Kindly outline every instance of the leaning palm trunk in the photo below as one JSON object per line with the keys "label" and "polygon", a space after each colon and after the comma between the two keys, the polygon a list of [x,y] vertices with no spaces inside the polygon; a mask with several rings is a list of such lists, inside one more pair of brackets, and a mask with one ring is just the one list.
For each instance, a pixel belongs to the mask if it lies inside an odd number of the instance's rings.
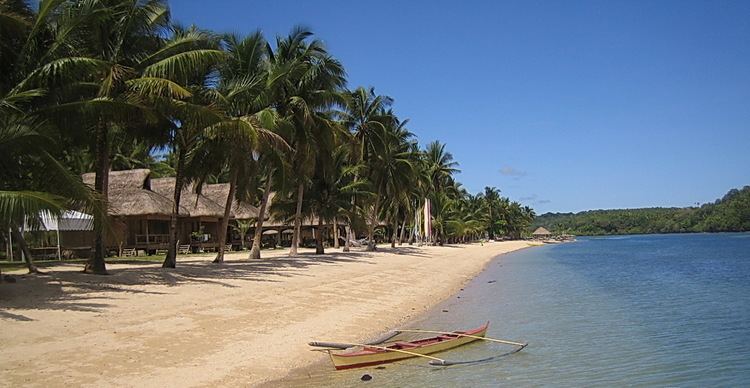
{"label": "leaning palm trunk", "polygon": [[401,246],[405,238],[406,224],[406,217],[404,217],[401,228],[398,240],[398,245]]}
{"label": "leaning palm trunk", "polygon": [[229,191],[228,196],[226,200],[224,212],[220,227],[218,233],[219,248],[217,252],[217,256],[212,263],[224,263],[224,258],[227,230],[231,213],[231,209],[234,201],[234,197],[238,176],[238,172],[235,168],[231,173]]}
{"label": "leaning palm trunk", "polygon": [[264,191],[259,211],[258,218],[256,222],[256,226],[254,234],[253,244],[249,255],[249,259],[261,259],[260,247],[262,240],[262,228],[266,211],[267,206],[270,195],[271,189],[271,178],[270,174],[269,174]]}
{"label": "leaning palm trunk", "polygon": [[396,218],[394,217],[393,223],[392,224],[393,230],[391,236],[391,248],[395,248],[398,229],[398,223]]}
{"label": "leaning palm trunk", "polygon": [[38,268],[34,265],[32,257],[22,233],[20,231],[14,224],[11,228],[11,234],[13,239],[15,239],[24,257],[25,262],[29,273],[39,273]]}
{"label": "leaning palm trunk", "polygon": [[339,235],[337,217],[333,217],[333,231],[334,245],[334,249],[338,249],[340,247],[339,240]]}
{"label": "leaning palm trunk", "polygon": [[374,240],[374,223],[371,222],[368,226],[368,236],[367,251],[374,251],[376,250],[376,246]]}
{"label": "leaning palm trunk", "polygon": [[298,187],[297,200],[296,210],[294,224],[294,230],[290,250],[290,255],[298,255],[298,250],[299,245],[301,230],[301,221],[302,204],[304,192],[304,184],[300,183]]}
{"label": "leaning palm trunk", "polygon": [[324,254],[323,237],[323,229],[322,218],[318,217],[317,229],[316,240],[316,254]]}
{"label": "leaning palm trunk", "polygon": [[378,197],[373,208],[368,226],[368,238],[367,251],[376,251],[376,245],[374,239],[374,231],[376,226],[377,220],[377,216],[379,208],[379,204],[380,198]]}
{"label": "leaning palm trunk", "polygon": [[[100,121],[97,127],[96,136],[96,166],[94,190],[99,193],[105,205],[108,200],[109,154],[108,132],[104,123]],[[85,266],[84,273],[99,274],[107,274],[105,260],[104,226],[105,222],[104,215],[97,212],[94,215],[94,228],[95,232],[94,243],[94,253],[92,257]]]}
{"label": "leaning palm trunk", "polygon": [[173,209],[170,218],[169,243],[166,256],[162,266],[164,268],[176,268],[177,238],[177,234],[178,218],[182,188],[183,190],[185,157],[182,151],[178,149],[178,154],[173,201]]}

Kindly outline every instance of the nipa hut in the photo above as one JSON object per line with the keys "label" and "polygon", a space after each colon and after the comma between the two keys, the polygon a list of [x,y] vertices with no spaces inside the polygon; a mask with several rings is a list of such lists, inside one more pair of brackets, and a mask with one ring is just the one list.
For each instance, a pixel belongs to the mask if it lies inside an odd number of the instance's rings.
{"label": "nipa hut", "polygon": [[[172,213],[175,178],[151,178],[149,169],[135,169],[122,171],[111,171],[109,175],[108,195],[109,199],[109,212],[113,219],[113,232],[106,239],[107,249],[112,250],[131,248],[152,252],[158,249],[166,249],[169,241],[169,221]],[[178,218],[178,235],[179,245],[189,245],[192,251],[216,250],[224,244],[217,241],[219,222],[224,213],[224,206],[229,190],[228,184],[204,185],[201,195],[196,193],[192,185],[182,190]],[[231,213],[233,219],[252,219],[257,217],[258,212],[254,205],[235,203]],[[85,184],[93,186],[95,176],[93,172],[82,175]],[[228,243],[232,243],[231,238],[232,234],[228,233]]]}
{"label": "nipa hut", "polygon": [[552,233],[550,231],[543,227],[538,227],[532,234],[533,238],[538,239],[545,239],[551,237]]}
{"label": "nipa hut", "polygon": [[[111,234],[106,239],[107,250],[114,251],[131,248],[150,252],[167,248],[169,237],[169,223],[173,205],[175,178],[152,178],[149,169],[110,171],[108,190],[110,214],[114,220]],[[236,248],[242,244],[236,221],[240,220],[255,221],[259,215],[259,210],[256,206],[235,201],[230,212],[230,224],[225,243],[217,241],[218,231],[229,191],[229,183],[204,185],[198,194],[192,184],[182,190],[178,218],[178,239],[181,246],[189,245],[192,251],[216,250],[225,244],[231,244]],[[269,199],[269,205],[264,216],[263,237],[264,246],[290,245],[292,231],[292,221],[270,219],[270,205],[273,199]],[[302,245],[313,246],[317,234],[326,231],[326,238],[331,236],[331,225],[322,225],[322,230],[318,231],[317,218],[305,218],[302,223]],[[95,176],[93,172],[82,175],[85,183],[93,187]],[[250,247],[254,231],[252,227],[245,235],[244,247]],[[343,224],[339,224],[340,236],[343,231]]]}

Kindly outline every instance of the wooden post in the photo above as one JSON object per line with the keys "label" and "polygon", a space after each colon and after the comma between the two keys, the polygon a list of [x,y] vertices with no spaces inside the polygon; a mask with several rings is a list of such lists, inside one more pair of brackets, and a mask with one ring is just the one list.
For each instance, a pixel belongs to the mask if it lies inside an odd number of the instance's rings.
{"label": "wooden post", "polygon": [[145,224],[146,224],[145,228],[146,240],[146,253],[148,256],[150,239],[149,234],[149,225],[148,216],[146,216]]}

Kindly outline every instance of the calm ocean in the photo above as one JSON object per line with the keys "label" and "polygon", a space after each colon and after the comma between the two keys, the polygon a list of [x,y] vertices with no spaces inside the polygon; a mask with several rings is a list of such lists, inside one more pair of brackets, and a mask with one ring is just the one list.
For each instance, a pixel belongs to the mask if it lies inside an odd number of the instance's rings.
{"label": "calm ocean", "polygon": [[[474,327],[491,320],[488,336],[529,342],[528,348],[519,353],[477,364],[439,368],[429,366],[421,359],[385,365],[385,369],[368,368],[335,372],[328,363],[307,369],[280,383],[284,385],[345,386],[445,386],[456,387],[512,385],[525,386],[750,386],[750,234],[642,235],[580,239],[574,243],[531,248],[500,257],[455,297],[442,303],[411,326],[438,330]],[[507,347],[487,342],[480,342],[438,355],[449,360],[481,359],[507,351]],[[359,381],[365,372],[374,378],[368,382]]]}

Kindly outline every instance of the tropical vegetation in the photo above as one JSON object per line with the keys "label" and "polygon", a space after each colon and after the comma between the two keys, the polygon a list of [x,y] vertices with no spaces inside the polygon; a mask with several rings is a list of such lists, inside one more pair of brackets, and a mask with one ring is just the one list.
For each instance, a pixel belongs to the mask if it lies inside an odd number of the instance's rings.
{"label": "tropical vegetation", "polygon": [[[534,218],[533,210],[501,196],[497,188],[489,187],[473,196],[456,181],[459,166],[445,144],[435,141],[422,148],[406,120],[394,112],[394,98],[377,94],[373,87],[348,88],[345,68],[310,30],[295,26],[288,35],[269,41],[259,31],[246,36],[214,33],[195,26],[182,26],[172,20],[165,0],[43,0],[32,6],[24,0],[0,0],[0,205],[0,227],[13,238],[28,261],[29,271],[35,271],[21,228],[32,227],[41,214],[54,216],[72,208],[94,215],[95,245],[85,272],[106,274],[104,238],[110,223],[106,209],[109,171],[148,167],[155,176],[174,176],[173,208],[170,221],[169,248],[162,265],[173,269],[177,264],[177,221],[183,189],[191,188],[199,192],[204,183],[227,182],[230,188],[220,230],[222,234],[233,228],[244,236],[253,233],[250,258],[259,258],[264,217],[258,217],[253,226],[246,222],[229,225],[229,211],[234,201],[251,203],[294,226],[290,254],[297,254],[302,219],[315,219],[320,229],[329,224],[335,248],[349,249],[355,235],[365,236],[367,250],[376,250],[376,242],[445,244],[468,242],[488,238],[521,238]],[[95,171],[94,187],[83,185],[80,174]],[[324,253],[323,233],[317,233],[316,253]],[[224,253],[221,249],[214,262],[222,263]],[[345,228],[344,236],[339,236],[339,224]],[[425,230],[425,213],[431,226]]]}
{"label": "tropical vegetation", "polygon": [[533,228],[543,226],[554,233],[582,235],[605,235],[628,234],[718,232],[741,232],[750,231],[750,186],[746,186],[741,189],[733,189],[721,198],[712,203],[707,203],[700,206],[681,208],[654,208],[597,210],[574,213],[547,213],[535,218]]}

